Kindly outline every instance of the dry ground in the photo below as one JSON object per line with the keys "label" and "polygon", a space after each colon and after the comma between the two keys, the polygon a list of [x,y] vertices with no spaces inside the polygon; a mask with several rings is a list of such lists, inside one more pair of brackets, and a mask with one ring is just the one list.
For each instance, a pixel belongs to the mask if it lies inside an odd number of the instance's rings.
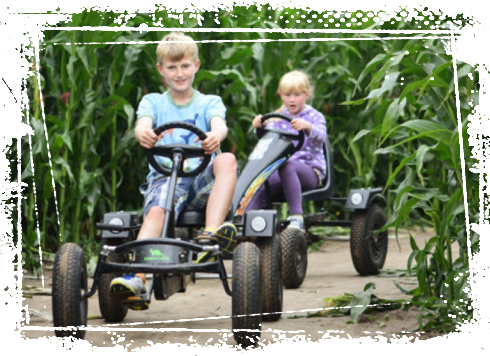
{"label": "dry ground", "polygon": [[[320,250],[309,252],[308,270],[306,280],[300,288],[295,290],[284,290],[284,313],[278,322],[264,322],[262,329],[262,343],[268,346],[284,339],[313,342],[327,338],[375,338],[384,337],[393,342],[402,339],[414,341],[441,336],[433,333],[428,334],[417,332],[417,310],[406,311],[398,310],[363,316],[357,324],[349,324],[350,317],[305,317],[325,307],[324,298],[362,291],[366,283],[373,282],[376,286],[375,294],[380,298],[393,299],[410,299],[396,288],[393,281],[397,281],[409,289],[413,287],[414,279],[387,273],[374,277],[359,277],[352,264],[348,241],[334,238],[323,243]],[[107,324],[100,316],[97,295],[89,299],[89,328],[85,337],[94,347],[111,347],[121,345],[128,350],[137,350],[150,344],[219,345],[235,345],[231,330],[231,298],[225,294],[220,281],[215,278],[199,278],[195,284],[190,284],[186,293],[175,294],[168,301],[152,301],[149,311],[129,311],[123,323],[116,325]],[[24,306],[29,312],[29,320],[23,325],[22,335],[29,340],[43,337],[54,338],[54,332],[45,327],[52,327],[51,308],[51,297],[47,295],[33,295],[24,301]],[[391,235],[385,270],[390,271],[406,268],[406,262],[411,251],[407,234],[399,238],[400,247]],[[29,293],[28,286],[42,287],[40,280],[27,278],[23,280],[25,295]],[[44,286],[48,293],[51,286],[51,271],[44,267]],[[415,239],[422,245],[424,240],[431,236],[426,232],[418,232]],[[231,261],[227,261],[227,271],[231,274]]]}

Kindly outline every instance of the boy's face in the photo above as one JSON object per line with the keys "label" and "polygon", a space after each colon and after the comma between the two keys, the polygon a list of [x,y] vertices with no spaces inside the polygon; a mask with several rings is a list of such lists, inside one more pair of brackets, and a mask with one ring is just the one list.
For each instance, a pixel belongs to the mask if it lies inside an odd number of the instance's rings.
{"label": "boy's face", "polygon": [[162,63],[157,63],[157,68],[167,84],[170,88],[171,93],[176,94],[188,94],[193,90],[192,87],[195,75],[200,67],[200,60],[195,61],[192,57],[185,57],[178,61],[173,61],[169,59],[163,59]]}
{"label": "boy's face", "polygon": [[281,98],[288,110],[292,115],[296,115],[301,112],[304,108],[305,107],[305,103],[309,96],[309,94],[304,92],[293,92],[289,93],[282,93],[280,94]]}

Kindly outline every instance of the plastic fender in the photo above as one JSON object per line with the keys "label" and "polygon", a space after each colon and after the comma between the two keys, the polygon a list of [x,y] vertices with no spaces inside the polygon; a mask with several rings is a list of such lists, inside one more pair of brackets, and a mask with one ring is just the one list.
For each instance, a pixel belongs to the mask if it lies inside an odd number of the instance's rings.
{"label": "plastic fender", "polygon": [[366,209],[376,202],[380,203],[382,206],[386,206],[386,200],[382,194],[382,188],[363,188],[359,189],[353,189],[349,191],[349,194],[345,203],[345,209],[355,209],[357,210],[362,209]]}
{"label": "plastic fender", "polygon": [[[130,227],[138,225],[138,214],[134,211],[128,211],[130,212],[122,211],[117,212],[109,212],[104,214],[103,223],[106,224],[112,224],[126,227]],[[104,238],[127,238],[131,237],[131,231],[120,231],[102,230],[101,237]]]}
{"label": "plastic fender", "polygon": [[275,234],[277,214],[277,210],[251,210],[245,214],[244,218],[243,231],[243,235],[249,237],[273,237]]}

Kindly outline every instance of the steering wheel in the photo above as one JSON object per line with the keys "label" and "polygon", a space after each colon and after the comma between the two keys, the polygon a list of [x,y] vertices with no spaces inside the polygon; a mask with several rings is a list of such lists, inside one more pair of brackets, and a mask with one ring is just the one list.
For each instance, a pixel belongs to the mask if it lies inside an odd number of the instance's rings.
{"label": "steering wheel", "polygon": [[[180,153],[182,156],[182,163],[177,174],[180,177],[188,177],[195,176],[202,172],[206,168],[209,163],[211,158],[211,154],[206,154],[202,148],[184,144],[179,144],[156,145],[150,149],[146,149],[146,154],[150,164],[158,172],[167,176],[171,175],[172,169],[161,165],[156,161],[155,156],[166,157],[173,160],[174,153]],[[188,123],[178,121],[174,121],[161,125],[154,129],[154,133],[158,136],[163,132],[167,130],[176,128],[185,129],[197,135],[200,140],[205,140],[207,136],[203,131],[196,126]],[[189,158],[196,158],[201,157],[203,158],[200,163],[195,169],[188,171],[183,171],[183,161]]]}
{"label": "steering wheel", "polygon": [[261,123],[263,127],[256,130],[257,134],[260,139],[266,132],[274,132],[278,133],[283,136],[292,140],[298,140],[298,142],[294,148],[296,152],[302,147],[305,139],[305,134],[304,130],[298,131],[298,135],[287,131],[275,129],[269,129],[265,128],[265,121],[272,118],[278,118],[290,122],[294,119],[286,115],[275,112],[265,114],[265,115],[261,117]]}

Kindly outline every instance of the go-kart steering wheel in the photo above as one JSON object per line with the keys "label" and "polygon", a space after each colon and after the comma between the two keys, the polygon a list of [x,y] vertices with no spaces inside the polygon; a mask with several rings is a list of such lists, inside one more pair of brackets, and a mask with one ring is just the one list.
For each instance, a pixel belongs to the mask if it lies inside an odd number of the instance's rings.
{"label": "go-kart steering wheel", "polygon": [[269,129],[265,128],[265,121],[272,118],[279,118],[289,122],[293,120],[292,118],[286,115],[275,112],[262,115],[261,120],[262,128],[258,128],[256,132],[259,138],[263,136],[266,131],[274,132],[278,133],[283,136],[292,140],[298,140],[298,142],[294,148],[296,152],[302,147],[305,139],[305,134],[304,130],[298,131],[298,135],[287,131],[275,129]]}
{"label": "go-kart steering wheel", "polygon": [[[174,153],[179,152],[182,156],[182,163],[177,174],[180,177],[188,177],[195,176],[202,172],[206,168],[209,163],[211,158],[211,154],[206,154],[202,148],[184,144],[176,144],[155,145],[152,149],[146,149],[146,154],[150,164],[156,171],[166,176],[171,175],[172,169],[161,165],[156,161],[155,156],[159,156],[166,157],[173,160]],[[176,128],[185,129],[197,135],[201,141],[206,139],[206,134],[200,129],[197,126],[183,122],[178,121],[174,121],[161,125],[154,129],[154,133],[158,136],[163,132],[167,130]],[[183,171],[183,161],[189,158],[196,158],[198,157],[202,157],[200,164],[195,169],[188,171]]]}

